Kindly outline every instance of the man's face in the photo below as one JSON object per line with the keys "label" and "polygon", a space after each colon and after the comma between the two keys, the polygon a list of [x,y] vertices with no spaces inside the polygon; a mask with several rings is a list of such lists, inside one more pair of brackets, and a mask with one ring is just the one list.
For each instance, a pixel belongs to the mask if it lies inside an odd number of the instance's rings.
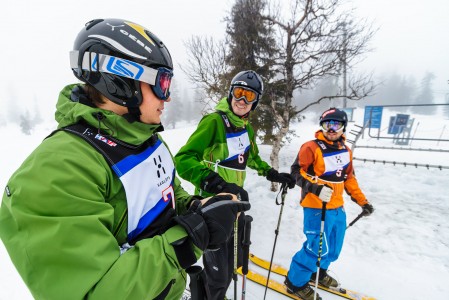
{"label": "man's face", "polygon": [[323,134],[327,140],[331,141],[335,141],[339,140],[342,135],[343,135],[343,131],[337,132],[333,131],[329,131],[327,132],[323,131]]}
{"label": "man's face", "polygon": [[164,104],[171,101],[170,97],[164,101],[156,97],[151,88],[147,83],[140,82],[140,87],[142,92],[142,96],[143,100],[139,108],[141,112],[140,121],[147,124],[157,124],[161,123],[161,116],[164,109]]}
{"label": "man's face", "polygon": [[326,139],[330,141],[335,141],[339,139],[342,135],[344,131],[344,123],[340,121],[334,120],[328,120],[321,122],[321,128]]}
{"label": "man's face", "polygon": [[249,113],[251,109],[253,104],[246,104],[244,100],[243,99],[239,100],[235,100],[234,96],[231,101],[231,103],[232,111],[238,116],[243,116],[248,113]]}

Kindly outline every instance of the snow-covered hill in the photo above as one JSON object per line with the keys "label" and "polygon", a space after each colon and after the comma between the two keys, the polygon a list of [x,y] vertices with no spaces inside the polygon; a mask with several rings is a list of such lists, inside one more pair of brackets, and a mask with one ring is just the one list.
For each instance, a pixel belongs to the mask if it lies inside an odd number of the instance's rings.
{"label": "snow-covered hill", "polygon": [[[442,170],[355,161],[356,172],[361,188],[373,204],[376,210],[372,216],[362,219],[348,230],[341,258],[329,268],[345,287],[364,292],[378,299],[449,299],[449,286],[447,282],[449,275],[449,223],[445,216],[449,210],[449,201],[446,188],[449,184],[449,169]],[[280,208],[274,203],[277,193],[269,191],[269,182],[249,169],[245,187],[249,193],[252,206],[250,213],[253,217],[251,252],[270,260]],[[0,185],[4,186],[11,174],[42,139],[54,128],[54,123],[39,126],[31,136],[24,136],[16,126],[0,127],[0,133],[4,140],[0,147],[1,155]],[[304,240],[302,232],[302,210],[298,203],[300,189],[296,188],[287,193],[275,252],[274,261],[288,267],[292,256],[301,246]],[[388,150],[355,149],[354,156],[364,158],[375,157],[380,160],[390,160],[434,164],[449,165],[449,153]],[[33,299],[14,269],[2,244],[0,248],[0,299]],[[316,128],[316,116],[310,115],[306,121],[294,125],[297,137],[282,149],[280,155],[280,171],[288,171],[302,143],[312,138]],[[196,126],[185,126],[181,129],[168,130],[162,134],[174,153],[182,146]],[[263,298],[264,288],[248,282],[246,300],[258,300]],[[360,208],[347,198],[346,209],[349,222],[360,213]],[[393,145],[388,141],[379,141],[367,136],[358,143],[366,145]],[[260,149],[262,157],[269,161],[270,148],[261,144]],[[449,144],[429,142],[428,147],[449,149]],[[274,293],[267,293],[267,299],[284,299],[284,297]],[[432,120],[441,128],[449,121]],[[189,192],[194,190],[188,182],[183,185]],[[233,296],[232,283],[227,296]],[[336,297],[322,294],[326,300]],[[239,278],[239,292],[242,283]]]}

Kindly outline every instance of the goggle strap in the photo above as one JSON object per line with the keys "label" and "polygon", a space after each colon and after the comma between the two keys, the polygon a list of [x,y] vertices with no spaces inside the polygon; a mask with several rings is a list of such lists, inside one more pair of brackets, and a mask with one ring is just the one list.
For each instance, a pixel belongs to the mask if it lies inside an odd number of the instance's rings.
{"label": "goggle strap", "polygon": [[[158,74],[158,70],[124,59],[94,52],[84,52],[81,69],[91,72],[102,72],[116,75],[144,82],[154,86]],[[78,65],[79,51],[75,50],[70,51],[70,64],[72,69],[78,70]]]}

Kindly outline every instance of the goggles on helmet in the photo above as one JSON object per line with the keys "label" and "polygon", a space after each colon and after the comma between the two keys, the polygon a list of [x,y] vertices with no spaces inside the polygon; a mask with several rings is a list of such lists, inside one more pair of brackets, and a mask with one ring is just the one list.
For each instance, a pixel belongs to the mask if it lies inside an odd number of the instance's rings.
{"label": "goggles on helmet", "polygon": [[158,71],[154,85],[150,85],[155,95],[161,100],[166,100],[169,98],[170,94],[170,87],[173,75],[173,72],[169,69],[161,67],[157,69]]}
{"label": "goggles on helmet", "polygon": [[79,55],[79,51],[70,51],[70,58],[71,68],[79,71],[79,63],[81,63],[81,69],[91,72],[101,72],[108,73],[148,83],[157,97],[161,100],[167,100],[170,95],[170,91],[169,91],[173,75],[173,71],[165,67],[154,68],[139,64],[135,62],[120,58],[103,54],[90,52],[84,52],[83,58],[80,60]]}
{"label": "goggles on helmet", "polygon": [[237,86],[232,89],[232,95],[236,101],[239,101],[243,99],[246,104],[251,104],[257,101],[258,95],[255,91],[244,88],[244,87]]}
{"label": "goggles on helmet", "polygon": [[321,122],[321,128],[322,128],[324,132],[339,132],[343,130],[344,128],[344,123],[340,121],[334,120],[328,120],[330,121],[325,121]]}

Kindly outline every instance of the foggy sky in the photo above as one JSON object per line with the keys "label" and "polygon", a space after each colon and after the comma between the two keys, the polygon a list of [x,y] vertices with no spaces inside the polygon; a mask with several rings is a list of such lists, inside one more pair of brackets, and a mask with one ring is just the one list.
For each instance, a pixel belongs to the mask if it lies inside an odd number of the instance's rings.
{"label": "foggy sky", "polygon": [[[44,118],[52,118],[59,91],[67,84],[77,82],[70,69],[68,53],[72,48],[75,37],[87,21],[96,18],[122,18],[138,23],[152,31],[166,44],[172,55],[175,66],[175,76],[182,86],[191,87],[180,70],[179,63],[185,63],[186,57],[184,42],[194,35],[207,35],[222,39],[226,27],[223,21],[230,9],[233,1],[229,0],[221,1],[192,0],[184,1],[168,0],[160,1],[93,1],[79,0],[69,5],[66,1],[34,0],[16,0],[3,4],[0,13],[3,24],[0,28],[1,38],[0,53],[2,60],[0,77],[1,105],[0,117],[7,118],[14,111],[27,109],[31,111],[38,109]],[[446,35],[449,28],[449,1],[445,0],[412,1],[400,0],[380,0],[376,1],[356,0],[351,3],[357,9],[359,16],[374,22],[379,29],[371,44],[373,50],[357,68],[363,71],[374,71],[376,75],[388,72],[396,72],[401,75],[414,76],[418,82],[428,72],[432,72],[437,76],[434,82],[435,102],[442,103],[449,92],[448,76],[449,48],[449,40]]]}

